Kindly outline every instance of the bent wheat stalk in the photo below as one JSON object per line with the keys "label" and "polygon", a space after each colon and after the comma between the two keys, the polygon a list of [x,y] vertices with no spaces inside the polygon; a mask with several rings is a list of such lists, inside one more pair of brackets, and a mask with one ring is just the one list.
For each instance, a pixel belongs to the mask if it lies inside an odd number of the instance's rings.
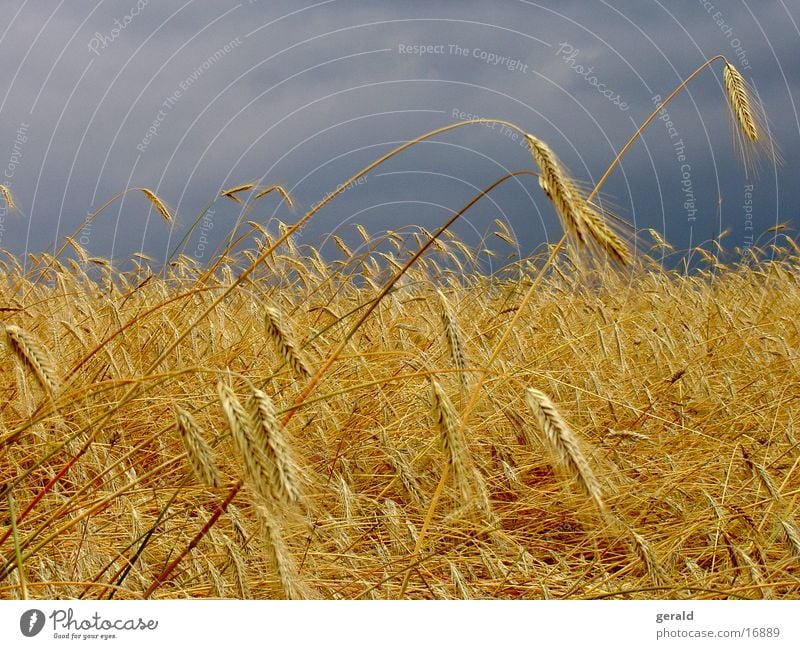
{"label": "bent wheat stalk", "polygon": [[260,191],[255,195],[254,200],[257,201],[274,191],[279,194],[288,207],[294,207],[294,203],[289,193],[280,185],[271,185]]}
{"label": "bent wheat stalk", "polygon": [[755,143],[759,141],[761,131],[756,122],[756,115],[745,80],[734,65],[726,61],[723,74],[724,85],[731,109],[742,132],[751,142]]}
{"label": "bent wheat stalk", "polygon": [[[718,60],[725,60],[725,70],[723,74],[729,105],[740,127],[749,142],[758,143],[762,151],[768,151],[778,160],[778,155],[771,143],[764,142],[761,136],[764,131],[757,126],[758,113],[752,109],[752,103],[746,84],[736,68],[728,61],[724,55],[716,55],[708,60],[687,77],[664,99],[638,128],[627,142],[621,149],[599,180],[586,200],[591,202],[613,170],[630,147],[639,137],[644,130],[667,105],[696,77],[704,70]],[[747,124],[741,120],[746,114],[753,124]],[[748,162],[746,157],[744,161],[746,166]]]}

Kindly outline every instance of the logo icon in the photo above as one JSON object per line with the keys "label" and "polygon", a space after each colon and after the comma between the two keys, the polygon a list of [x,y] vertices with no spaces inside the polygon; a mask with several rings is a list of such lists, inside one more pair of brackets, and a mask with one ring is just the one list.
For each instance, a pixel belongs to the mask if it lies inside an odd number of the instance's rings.
{"label": "logo icon", "polygon": [[33,637],[40,633],[44,626],[45,622],[45,616],[43,612],[37,609],[31,609],[24,612],[20,619],[20,629],[23,635],[27,637]]}

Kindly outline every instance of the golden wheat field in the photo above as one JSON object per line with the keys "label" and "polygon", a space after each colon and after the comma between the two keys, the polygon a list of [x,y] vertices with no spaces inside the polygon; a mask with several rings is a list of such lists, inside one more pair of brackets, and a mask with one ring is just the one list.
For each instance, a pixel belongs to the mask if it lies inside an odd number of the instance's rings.
{"label": "golden wheat field", "polygon": [[[670,246],[655,233],[653,248],[633,252],[631,237],[610,222],[589,196],[583,196],[546,143],[526,133],[539,184],[559,217],[566,239],[489,276],[478,271],[477,257],[488,247],[515,245],[510,231],[497,221],[477,249],[463,244],[447,229],[372,233],[357,225],[363,244],[353,251],[339,238],[340,256],[332,260],[296,240],[298,228],[338,195],[334,192],[293,225],[250,223],[208,268],[180,254],[162,272],[140,255],[123,272],[67,239],[57,255],[34,255],[24,266],[7,252],[0,263],[0,595],[4,598],[360,598],[393,599],[796,598],[800,593],[800,531],[798,524],[800,405],[798,244],[778,227],[768,247],[749,249],[732,262],[721,249],[694,251],[704,259],[696,268],[669,268],[655,259]],[[744,85],[725,64],[727,99],[747,141],[756,144],[761,136]],[[269,196],[292,202],[282,187],[247,184],[222,192],[219,200],[258,201]],[[142,192],[166,221],[174,216],[155,193]],[[419,137],[353,176],[364,175]]]}

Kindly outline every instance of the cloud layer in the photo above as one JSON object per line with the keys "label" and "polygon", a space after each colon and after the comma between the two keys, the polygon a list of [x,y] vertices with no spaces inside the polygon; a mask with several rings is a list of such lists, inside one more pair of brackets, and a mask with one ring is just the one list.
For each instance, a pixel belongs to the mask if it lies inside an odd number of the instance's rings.
{"label": "cloud layer", "polygon": [[[92,255],[122,258],[143,249],[162,261],[220,189],[249,181],[284,184],[304,210],[390,147],[438,126],[473,116],[507,119],[548,142],[577,178],[591,188],[638,125],[677,84],[710,57],[721,53],[739,68],[767,106],[771,132],[786,162],[781,169],[762,163],[757,179],[747,178],[733,151],[719,63],[701,74],[668,108],[669,120],[655,120],[603,187],[603,196],[637,228],[653,227],[679,245],[697,244],[730,227],[727,245],[743,247],[766,236],[768,227],[797,216],[800,191],[792,180],[800,155],[796,54],[800,38],[796,6],[745,2],[716,7],[709,1],[647,2],[356,2],[351,0],[242,2],[120,0],[115,2],[7,3],[7,23],[0,33],[0,173],[21,207],[17,213],[0,211],[0,246],[20,255],[49,248],[117,193],[132,187],[151,187],[179,216],[170,230],[139,192],[115,200],[81,237]],[[315,244],[336,229],[350,237],[357,222],[374,232],[417,224],[432,227],[505,172],[532,166],[519,137],[508,129],[471,126],[410,150],[350,189],[318,215],[304,235]],[[502,189],[473,210],[459,232],[475,240],[498,218],[506,221],[528,249],[557,234],[554,212],[534,182],[521,181]],[[213,207],[211,244],[224,240],[240,213],[232,201]],[[292,220],[298,218],[274,197],[247,218]],[[198,252],[196,231],[185,249],[200,260],[212,249]]]}

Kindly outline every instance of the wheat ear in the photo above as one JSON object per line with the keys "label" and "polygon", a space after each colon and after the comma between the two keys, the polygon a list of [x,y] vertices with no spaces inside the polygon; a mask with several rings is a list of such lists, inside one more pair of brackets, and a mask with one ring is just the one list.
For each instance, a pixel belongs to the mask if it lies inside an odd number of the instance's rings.
{"label": "wheat ear", "polygon": [[271,306],[266,306],[265,311],[265,326],[268,334],[284,360],[293,370],[299,376],[305,378],[309,378],[311,373],[306,363],[293,340],[280,312],[275,308]]}
{"label": "wheat ear", "polygon": [[235,202],[236,203],[241,204],[241,201],[236,194],[245,191],[251,190],[255,187],[255,183],[247,183],[240,185],[236,186],[223,191],[220,193],[220,197],[226,197]]}
{"label": "wheat ear", "polygon": [[757,478],[769,493],[776,503],[782,503],[782,498],[780,492],[765,467],[759,463],[753,461],[750,456],[746,448],[742,445],[740,451],[745,462],[754,477]]}
{"label": "wheat ear", "polygon": [[766,126],[766,116],[761,105],[754,102],[752,90],[734,65],[726,61],[723,73],[723,83],[733,121],[741,135],[734,134],[734,146],[744,162],[746,171],[752,170],[754,166],[754,159],[761,154],[768,157],[775,163],[779,165],[782,161],[782,157]]}
{"label": "wheat ear", "polygon": [[8,210],[10,211],[15,209],[15,204],[11,193],[9,189],[6,185],[0,184],[0,194],[3,198],[6,204]]}
{"label": "wheat ear", "polygon": [[250,415],[235,394],[231,387],[220,381],[217,386],[217,392],[225,419],[239,453],[243,459],[246,479],[252,488],[270,502],[274,491],[271,482],[274,477],[272,468],[266,457],[264,449],[259,446],[254,435],[254,423]]}
{"label": "wheat ear", "polygon": [[489,507],[486,488],[482,477],[475,467],[465,438],[460,429],[460,422],[451,401],[437,381],[431,381],[431,391],[434,417],[441,436],[441,441],[454,482],[465,505],[469,505],[475,502],[483,509],[488,511]]}
{"label": "wheat ear", "polygon": [[4,325],[4,333],[6,345],[17,358],[21,364],[29,369],[43,389],[53,398],[60,390],[60,383],[50,359],[36,340],[26,331],[16,325]]}
{"label": "wheat ear", "polygon": [[262,198],[271,192],[276,191],[281,197],[286,204],[290,207],[294,206],[293,200],[289,194],[282,186],[278,185],[272,185],[262,190],[255,195],[254,200],[258,200]]}
{"label": "wheat ear", "polygon": [[175,408],[175,415],[178,429],[192,469],[198,480],[205,485],[216,488],[220,486],[219,471],[215,462],[213,452],[211,448],[204,438],[200,427],[190,412],[180,408]]}
{"label": "wheat ear", "polygon": [[170,223],[173,217],[169,210],[160,198],[150,190],[144,187],[141,191],[142,191],[151,203],[156,209],[165,221],[165,222]]}
{"label": "wheat ear", "polygon": [[642,536],[633,530],[629,530],[633,550],[636,555],[655,586],[661,586],[666,583],[663,571],[649,542]]}
{"label": "wheat ear", "polygon": [[304,584],[299,574],[295,560],[290,553],[285,541],[280,527],[270,510],[262,505],[257,505],[255,509],[259,520],[267,554],[276,571],[283,598],[295,600],[309,599],[314,596],[313,591]]}
{"label": "wheat ear", "polygon": [[273,498],[277,501],[290,505],[298,503],[301,498],[299,470],[292,456],[291,448],[286,439],[285,431],[278,418],[271,400],[262,390],[255,389],[251,392],[253,397],[250,403],[250,415],[254,425],[254,443],[263,450],[267,465],[268,482]]}
{"label": "wheat ear", "polygon": [[760,129],[757,123],[756,114],[746,82],[735,66],[729,62],[726,62],[723,74],[724,87],[733,114],[743,134],[753,143],[757,143],[760,138]]}
{"label": "wheat ear", "polygon": [[800,558],[800,530],[795,522],[786,516],[780,520],[787,541],[791,549],[792,555],[796,558]]}
{"label": "wheat ear", "polygon": [[466,390],[469,386],[469,382],[468,377],[465,371],[466,367],[466,362],[459,327],[454,315],[451,310],[445,296],[441,291],[437,289],[442,319],[444,326],[448,348],[452,361],[459,373],[462,389]]}
{"label": "wheat ear", "polygon": [[548,396],[537,390],[529,388],[526,394],[526,400],[530,409],[535,416],[549,448],[564,469],[592,500],[601,512],[606,512],[600,484],[582,451],[577,437],[568,426]]}
{"label": "wheat ear", "polygon": [[565,232],[576,237],[581,245],[599,247],[622,265],[631,264],[631,256],[625,243],[612,229],[607,226],[602,215],[584,198],[564,169],[557,157],[546,143],[530,134],[526,134],[526,139],[533,158],[540,170],[539,185],[555,206]]}

